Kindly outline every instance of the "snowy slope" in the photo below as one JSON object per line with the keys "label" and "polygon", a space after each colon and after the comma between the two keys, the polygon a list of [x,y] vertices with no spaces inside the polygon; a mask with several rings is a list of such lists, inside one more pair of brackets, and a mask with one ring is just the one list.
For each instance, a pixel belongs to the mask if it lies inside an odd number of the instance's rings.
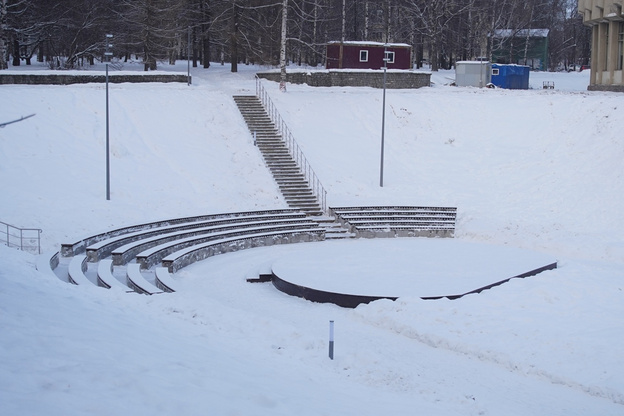
{"label": "snowy slope", "polygon": [[[289,85],[287,94],[280,94],[275,83],[264,84],[327,189],[329,204],[437,204],[458,206],[457,239],[538,250],[558,259],[560,268],[455,301],[425,301],[413,298],[377,302],[351,310],[290,298],[267,285],[246,283],[244,279],[272,260],[302,251],[313,252],[321,243],[255,249],[215,257],[182,270],[176,276],[182,289],[174,294],[150,297],[69,285],[34,271],[35,256],[0,246],[0,413],[15,415],[150,414],[280,415],[379,414],[475,415],[621,415],[624,410],[624,360],[619,352],[624,336],[624,249],[621,209],[624,192],[621,127],[624,117],[621,93],[586,93],[587,74],[532,74],[532,91],[460,89],[444,85],[453,73],[434,74],[435,88],[387,92],[385,185],[379,189],[381,91],[367,88],[317,88]],[[244,66],[237,75],[216,64],[207,71],[195,69],[193,85],[111,84],[111,201],[105,201],[104,150],[104,87],[100,84],[57,87],[1,86],[2,121],[37,112],[37,116],[0,130],[0,179],[3,185],[0,220],[21,226],[43,228],[44,250],[58,249],[58,244],[114,227],[161,218],[285,206],[230,96],[254,92],[253,68]],[[328,320],[336,321],[336,360],[327,359]],[[555,80],[556,90],[540,90],[541,80]]]}

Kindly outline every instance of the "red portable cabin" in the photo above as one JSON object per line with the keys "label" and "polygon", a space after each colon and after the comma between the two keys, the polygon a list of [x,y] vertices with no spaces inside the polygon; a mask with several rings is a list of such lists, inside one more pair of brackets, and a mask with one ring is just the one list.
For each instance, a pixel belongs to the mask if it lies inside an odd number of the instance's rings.
{"label": "red portable cabin", "polygon": [[412,63],[411,55],[412,49],[410,45],[402,43],[389,43],[358,41],[342,42],[337,41],[326,44],[326,69],[381,69],[384,65],[384,51],[386,51],[388,59],[387,66],[388,69],[412,69]]}

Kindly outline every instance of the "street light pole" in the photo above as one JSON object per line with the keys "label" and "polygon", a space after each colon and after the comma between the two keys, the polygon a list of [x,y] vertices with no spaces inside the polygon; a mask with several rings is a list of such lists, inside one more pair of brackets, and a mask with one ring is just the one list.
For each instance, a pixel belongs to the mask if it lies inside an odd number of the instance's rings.
{"label": "street light pole", "polygon": [[388,58],[387,57],[387,43],[384,47],[384,56],[383,60],[384,64],[383,69],[383,89],[382,112],[382,120],[381,143],[381,149],[380,172],[380,187],[383,187],[384,163],[384,144],[385,122],[385,112],[386,90],[386,75]]}
{"label": "street light pole", "polygon": [[112,53],[108,48],[112,46],[108,41],[114,36],[111,34],[106,34],[106,49],[104,54],[106,63],[105,62],[106,72],[106,200],[110,200],[110,162],[109,129],[109,79],[108,74],[109,60]]}

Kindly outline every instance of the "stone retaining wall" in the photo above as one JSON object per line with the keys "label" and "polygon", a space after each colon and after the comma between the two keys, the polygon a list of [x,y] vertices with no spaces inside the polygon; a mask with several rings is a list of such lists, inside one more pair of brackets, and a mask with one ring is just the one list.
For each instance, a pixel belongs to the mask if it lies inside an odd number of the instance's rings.
{"label": "stone retaining wall", "polygon": [[608,85],[594,84],[588,86],[588,91],[594,91],[613,92],[624,92],[624,85]]}
{"label": "stone retaining wall", "polygon": [[[16,84],[39,85],[45,84],[60,85],[91,83],[102,83],[106,82],[105,74],[99,75],[91,75],[53,74],[6,74],[0,73],[0,84]],[[118,74],[109,74],[109,83],[134,83],[157,82],[163,83],[176,82],[182,82],[186,83],[188,79],[186,75],[176,74],[144,74],[138,75],[126,74],[122,75]]]}
{"label": "stone retaining wall", "polygon": [[[354,71],[328,70],[330,71],[308,72],[293,72],[287,73],[287,82],[295,84],[306,84],[310,86],[325,87],[342,87],[347,86],[364,87],[383,88],[383,71]],[[431,74],[426,72],[398,71],[386,71],[386,88],[391,89],[412,89],[430,86],[430,80]],[[257,73],[258,77],[278,82],[280,81],[280,72],[262,72]]]}

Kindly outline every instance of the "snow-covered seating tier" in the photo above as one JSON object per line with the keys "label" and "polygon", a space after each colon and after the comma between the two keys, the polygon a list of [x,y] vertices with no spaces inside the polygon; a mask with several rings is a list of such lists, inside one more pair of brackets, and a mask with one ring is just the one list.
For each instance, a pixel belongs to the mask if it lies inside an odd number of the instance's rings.
{"label": "snow-covered seating tier", "polygon": [[344,238],[353,237],[396,237],[401,236],[453,237],[455,228],[456,208],[440,207],[370,206],[366,207],[343,207],[329,208],[332,216],[323,218],[311,217],[296,209],[287,209],[216,214],[171,219],[129,226],[97,234],[69,244],[63,244],[60,252],[46,255],[44,260],[38,261],[38,268],[47,269],[63,280],[80,285],[96,285],[107,288],[116,287],[123,290],[147,294],[174,292],[177,286],[173,273],[195,262],[220,254],[249,248],[279,244],[324,240],[328,229],[335,227],[343,229],[348,227],[351,231],[339,234]]}
{"label": "snow-covered seating tier", "polygon": [[163,293],[156,285],[149,282],[144,277],[141,273],[139,264],[134,263],[127,265],[127,273],[126,277],[127,281],[127,285],[135,291],[141,294],[146,294],[150,295],[159,293]]}
{"label": "snow-covered seating tier", "polygon": [[156,286],[164,292],[172,293],[176,291],[176,282],[172,279],[171,275],[167,269],[163,267],[157,267],[155,270],[155,282]]}
{"label": "snow-covered seating tier", "polygon": [[193,246],[175,252],[162,259],[162,266],[168,269],[172,273],[195,262],[200,261],[206,258],[217,255],[255,247],[292,243],[318,241],[324,240],[325,230],[317,225],[315,228],[304,228],[260,233],[224,239]]}
{"label": "snow-covered seating tier", "polygon": [[195,223],[164,227],[157,229],[137,232],[108,239],[87,247],[87,255],[91,261],[97,261],[98,257],[112,255],[114,265],[124,265],[133,259],[135,255],[152,247],[172,241],[195,236],[224,233],[263,225],[295,223],[307,220],[305,214],[301,212],[294,213],[264,214],[241,217],[194,222]]}
{"label": "snow-covered seating tier", "polygon": [[86,276],[85,273],[88,267],[87,263],[87,259],[85,255],[79,255],[72,258],[68,268],[68,281],[73,284],[78,285],[90,284],[91,283]]}
{"label": "snow-covered seating tier", "polygon": [[136,255],[136,261],[140,264],[142,269],[147,269],[157,264],[167,256],[177,251],[204,244],[213,245],[217,245],[222,241],[231,241],[234,239],[245,238],[250,235],[274,235],[274,233],[284,233],[288,234],[294,232],[300,233],[306,231],[315,232],[319,230],[319,223],[303,219],[298,221],[268,222],[263,224],[259,222],[243,224],[236,228],[230,228],[226,230],[211,231],[188,237],[159,244],[147,249]]}
{"label": "snow-covered seating tier", "polygon": [[85,238],[73,243],[61,245],[61,256],[66,257],[70,257],[85,252],[87,247],[95,244],[101,241],[119,236],[141,231],[160,228],[174,225],[191,224],[197,222],[221,219],[234,219],[240,217],[247,217],[257,215],[268,215],[289,214],[304,215],[300,211],[293,209],[283,209],[281,210],[257,211],[245,212],[216,214],[177,218],[135,225],[101,233]]}
{"label": "snow-covered seating tier", "polygon": [[170,219],[125,227],[91,236],[70,244],[63,244],[60,252],[48,255],[37,263],[39,267],[68,282],[80,285],[95,285],[106,288],[115,287],[122,290],[150,294],[175,291],[177,284],[167,268],[158,267],[165,256],[185,250],[192,254],[180,257],[170,267],[171,271],[175,271],[197,260],[225,252],[260,246],[291,242],[323,240],[326,230],[303,212],[295,209],[274,210],[227,213]]}
{"label": "snow-covered seating tier", "polygon": [[113,263],[111,259],[103,259],[98,263],[97,274],[97,281],[99,286],[106,288],[112,288],[114,287],[127,292],[132,292],[132,289],[122,283],[117,279],[113,275]]}
{"label": "snow-covered seating tier", "polygon": [[454,237],[457,207],[425,207],[403,206],[372,206],[370,207],[336,207],[330,208],[330,213],[336,217],[339,222],[346,226],[359,237],[371,238],[380,237]]}
{"label": "snow-covered seating tier", "polygon": [[[151,249],[171,242],[192,241],[196,238],[208,238],[212,237],[217,238],[222,235],[234,232],[245,233],[247,229],[263,226],[276,226],[296,224],[304,222],[309,222],[304,215],[297,215],[255,216],[237,220],[221,220],[197,223],[196,226],[170,232],[170,229],[163,229],[161,234],[144,234],[143,238],[136,240],[135,237],[131,238],[131,242],[118,247],[111,252],[112,258],[115,265],[122,265],[127,263],[133,259],[136,255],[142,256]],[[146,262],[143,268],[149,267],[156,263],[152,262],[148,266]],[[91,251],[87,248],[87,254]]]}

